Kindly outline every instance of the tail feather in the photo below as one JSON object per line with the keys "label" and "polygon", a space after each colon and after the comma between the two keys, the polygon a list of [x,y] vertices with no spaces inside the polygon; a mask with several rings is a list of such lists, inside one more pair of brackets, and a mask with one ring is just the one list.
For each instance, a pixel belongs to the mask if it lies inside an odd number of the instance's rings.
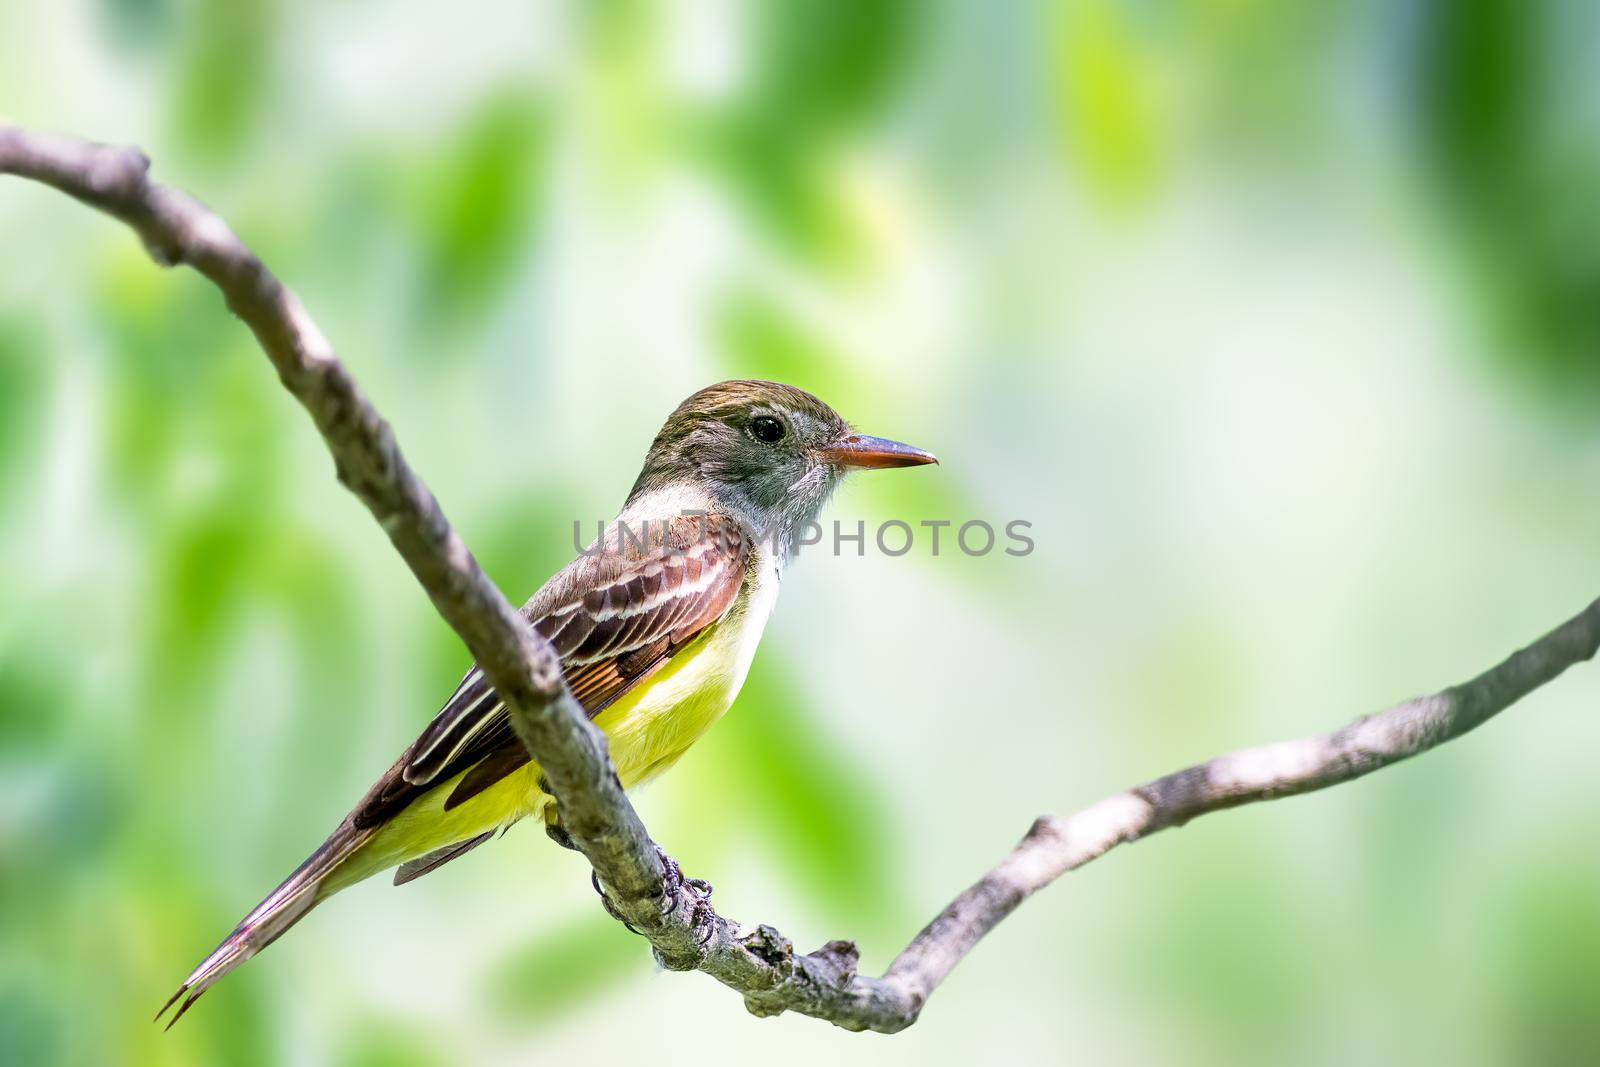
{"label": "tail feather", "polygon": [[436,849],[417,858],[400,864],[393,881],[394,886],[403,885],[437,869],[445,864],[465,854],[493,837],[496,831],[492,829],[474,837]]}
{"label": "tail feather", "polygon": [[182,1002],[167,1024],[169,1030],[211,986],[269,945],[308,913],[316,905],[344,886],[330,876],[372,837],[377,828],[356,830],[347,823],[341,827],[280,885],[249,913],[219,945],[191,973],[155,1016],[157,1021],[182,998]]}

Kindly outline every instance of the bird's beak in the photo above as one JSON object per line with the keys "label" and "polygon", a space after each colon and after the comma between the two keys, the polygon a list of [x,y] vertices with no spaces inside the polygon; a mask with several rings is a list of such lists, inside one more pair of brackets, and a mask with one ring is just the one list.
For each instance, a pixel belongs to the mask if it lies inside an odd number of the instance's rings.
{"label": "bird's beak", "polygon": [[853,434],[822,450],[820,454],[826,462],[845,467],[867,469],[905,467],[938,463],[937,458],[931,453],[909,445],[877,437]]}

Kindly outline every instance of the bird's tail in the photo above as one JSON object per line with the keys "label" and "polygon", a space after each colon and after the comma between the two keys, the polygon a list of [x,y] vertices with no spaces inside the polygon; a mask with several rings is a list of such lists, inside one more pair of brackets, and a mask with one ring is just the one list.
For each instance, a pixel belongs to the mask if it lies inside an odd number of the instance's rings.
{"label": "bird's tail", "polygon": [[236,926],[217,948],[198,965],[156,1015],[157,1020],[182,998],[182,1003],[167,1024],[169,1030],[208,988],[277,939],[323,900],[363,876],[343,877],[339,868],[370,840],[377,827],[357,829],[347,821]]}

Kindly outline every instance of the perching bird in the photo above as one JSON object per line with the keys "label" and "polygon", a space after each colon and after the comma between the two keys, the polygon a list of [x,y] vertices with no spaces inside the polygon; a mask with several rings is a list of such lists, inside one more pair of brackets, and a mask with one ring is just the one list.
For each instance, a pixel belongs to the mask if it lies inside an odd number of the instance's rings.
{"label": "perching bird", "polygon": [[[895,442],[859,435],[827,405],[801,389],[762,381],[728,381],[695,392],[672,413],[653,442],[622,510],[594,545],[550,579],[520,612],[555,647],[574,697],[608,737],[612,758],[624,787],[640,784],[670,767],[729,707],[742,685],[776,597],[783,568],[832,491],[851,469],[913,466],[937,461],[930,453]],[[436,717],[311,856],[248,915],[190,975],[161,1011],[186,995],[175,1021],[213,984],[269,944],[321,902],[340,890],[398,864],[397,884],[422,876],[530,814],[555,824],[554,799],[540,789],[540,772],[511,730],[506,711],[480,670],[472,669]]]}

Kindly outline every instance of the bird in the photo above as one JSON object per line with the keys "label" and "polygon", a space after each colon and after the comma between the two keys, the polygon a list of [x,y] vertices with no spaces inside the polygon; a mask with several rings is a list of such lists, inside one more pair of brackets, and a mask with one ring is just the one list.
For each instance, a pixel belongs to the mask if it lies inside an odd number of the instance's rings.
{"label": "bird", "polygon": [[[851,471],[938,463],[932,453],[895,441],[859,434],[827,404],[800,388],[770,381],[733,380],[699,389],[673,410],[647,450],[641,470],[618,515],[520,609],[521,618],[553,646],[574,698],[605,735],[623,787],[636,787],[667,770],[725,713],[739,693],[774,605],[785,568],[836,487]],[[513,733],[505,706],[480,668],[473,666],[432,720],[313,853],[245,917],[192,972],[157,1014],[157,1021],[181,998],[169,1028],[214,984],[277,939],[318,904],[351,885],[394,867],[400,885],[452,862],[525,817],[542,817],[551,836],[563,842],[558,810],[529,754]]]}

